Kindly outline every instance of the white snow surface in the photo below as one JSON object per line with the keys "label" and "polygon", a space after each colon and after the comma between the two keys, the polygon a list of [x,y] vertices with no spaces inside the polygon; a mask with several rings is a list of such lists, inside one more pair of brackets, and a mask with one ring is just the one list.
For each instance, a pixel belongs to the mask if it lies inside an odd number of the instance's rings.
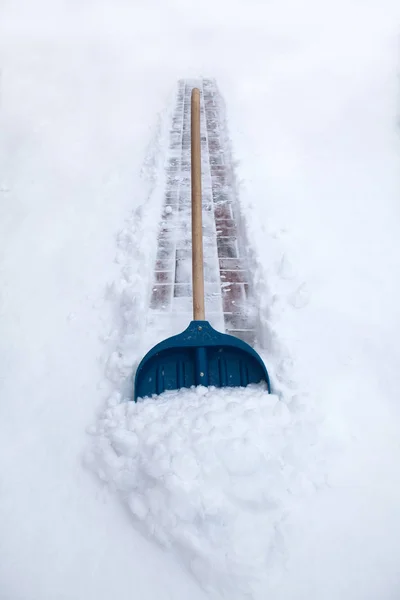
{"label": "white snow surface", "polygon": [[[278,1],[204,1],[199,12],[183,1],[137,3],[125,1],[5,0],[0,9],[0,600],[180,599],[247,593],[257,599],[398,600],[400,593],[400,418],[398,374],[400,359],[399,235],[398,30],[400,8],[395,0]],[[258,390],[199,394],[195,391],[136,405],[126,403],[132,369],[144,352],[167,333],[165,326],[145,316],[161,206],[168,129],[178,77],[215,76],[226,103],[240,187],[240,200],[254,261],[254,276],[263,327],[262,354],[270,370],[275,395],[268,399]],[[156,453],[146,465],[141,463],[152,450],[150,414],[161,429],[154,439],[162,443],[176,406],[193,423],[193,411],[217,420],[212,448],[219,447],[222,478],[214,483],[204,470],[211,462],[206,448],[197,490],[209,512],[218,493],[226,528],[201,511],[198,521],[182,518],[199,507],[179,480],[174,506],[178,527],[169,527],[161,495],[171,493],[161,478],[149,486],[142,477],[164,462]],[[193,434],[178,420],[174,427],[189,459],[199,448]],[[259,457],[265,467],[251,476],[228,472]],[[154,490],[153,504],[128,512],[130,493],[142,497]],[[227,441],[240,445],[248,438],[249,454],[237,452],[235,466],[226,458]],[[233,484],[244,478],[267,494],[247,496],[248,487]],[[257,512],[249,503],[272,497],[276,504]],[[251,436],[239,436],[247,422],[246,410],[253,411]],[[83,456],[104,479],[101,484],[83,465]],[[171,463],[176,451],[172,441],[164,450]],[[240,415],[229,431],[232,403]],[[175,471],[188,469],[182,452]],[[134,434],[144,451],[132,453]],[[249,535],[262,519],[263,532]],[[261,435],[262,426],[268,427],[273,439]],[[139,437],[137,423],[148,423]],[[245,550],[258,556],[251,564]],[[266,467],[275,456],[276,469]]]}
{"label": "white snow surface", "polygon": [[255,597],[274,587],[284,573],[285,531],[290,525],[292,506],[325,485],[315,415],[307,415],[297,406],[288,406],[276,396],[267,393],[265,383],[232,390],[200,387],[172,392],[139,403],[125,402],[108,409],[91,432],[95,437],[94,445],[87,457],[87,464],[119,494],[132,512],[137,527],[174,553],[196,578],[201,586],[211,592],[219,591],[227,598]]}

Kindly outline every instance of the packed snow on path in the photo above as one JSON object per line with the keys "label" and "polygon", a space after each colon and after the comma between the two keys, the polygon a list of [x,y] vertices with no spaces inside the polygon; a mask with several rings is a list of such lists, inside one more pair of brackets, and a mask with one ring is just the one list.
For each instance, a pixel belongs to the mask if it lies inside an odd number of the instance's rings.
{"label": "packed snow on path", "polygon": [[296,404],[288,406],[276,396],[267,392],[265,383],[236,389],[195,388],[165,393],[160,396],[137,403],[120,403],[117,396],[97,424],[90,430],[94,438],[93,446],[86,459],[88,465],[113,489],[117,491],[132,513],[136,525],[143,533],[174,553],[178,559],[196,578],[201,586],[210,592],[220,591],[226,598],[261,597],[284,577],[286,547],[285,530],[290,527],[292,506],[325,486],[322,445],[319,441],[315,414],[307,414],[306,407]]}

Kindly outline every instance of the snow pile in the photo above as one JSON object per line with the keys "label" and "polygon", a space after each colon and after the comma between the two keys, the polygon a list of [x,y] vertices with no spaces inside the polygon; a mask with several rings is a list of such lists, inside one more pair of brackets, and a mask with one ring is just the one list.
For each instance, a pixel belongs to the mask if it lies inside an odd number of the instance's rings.
{"label": "snow pile", "polygon": [[124,402],[109,408],[90,432],[95,436],[94,445],[87,459],[92,469],[122,495],[134,516],[139,529],[176,554],[207,591],[219,591],[231,598],[249,593],[252,598],[278,578],[285,561],[285,528],[290,520],[290,505],[324,484],[315,420],[293,403],[288,406],[276,396],[267,394],[263,384],[242,388],[218,389],[201,387],[165,393],[160,397],[138,403]]}

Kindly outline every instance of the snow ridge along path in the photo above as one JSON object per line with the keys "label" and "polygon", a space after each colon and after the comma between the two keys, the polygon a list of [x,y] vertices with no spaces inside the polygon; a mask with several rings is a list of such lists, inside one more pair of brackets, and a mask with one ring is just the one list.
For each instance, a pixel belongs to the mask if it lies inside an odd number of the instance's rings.
{"label": "snow ridge along path", "polygon": [[[206,296],[206,315],[214,326],[252,342],[256,341],[257,315],[251,282],[244,224],[241,220],[227,133],[224,126],[223,104],[213,80],[179,81],[175,108],[167,112],[146,163],[145,175],[150,181],[150,191],[146,203],[132,217],[117,239],[123,279],[109,290],[120,323],[107,342],[117,344],[106,366],[111,387],[107,409],[89,430],[94,439],[86,458],[87,465],[119,495],[132,514],[136,528],[171,552],[209,594],[220,593],[230,598],[260,598],[282,580],[287,559],[286,535],[294,506],[325,485],[324,449],[320,443],[315,412],[296,398],[295,390],[268,395],[263,385],[237,389],[200,388],[166,393],[157,398],[137,403],[131,403],[133,367],[149,348],[162,339],[183,330],[191,319],[190,200],[190,94],[193,86],[201,86],[203,99],[201,112]],[[153,215],[162,212],[161,224]],[[166,123],[171,118],[172,130]]]}

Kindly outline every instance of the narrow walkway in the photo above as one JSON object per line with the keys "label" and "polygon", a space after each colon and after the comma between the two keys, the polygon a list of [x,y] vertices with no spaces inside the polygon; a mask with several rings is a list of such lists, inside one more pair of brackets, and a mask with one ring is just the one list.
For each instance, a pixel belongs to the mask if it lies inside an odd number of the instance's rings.
{"label": "narrow walkway", "polygon": [[203,231],[206,317],[217,329],[224,330],[252,344],[255,336],[254,319],[250,317],[249,286],[250,280],[246,257],[242,247],[237,219],[238,212],[234,175],[222,111],[222,101],[214,80],[181,80],[179,84],[176,106],[172,122],[163,211],[158,239],[158,248],[150,306],[151,310],[166,316],[178,313],[187,317],[187,323],[191,320],[192,307],[191,262],[191,198],[190,165],[190,103],[192,87],[199,87],[202,92],[201,104],[203,216]]}

